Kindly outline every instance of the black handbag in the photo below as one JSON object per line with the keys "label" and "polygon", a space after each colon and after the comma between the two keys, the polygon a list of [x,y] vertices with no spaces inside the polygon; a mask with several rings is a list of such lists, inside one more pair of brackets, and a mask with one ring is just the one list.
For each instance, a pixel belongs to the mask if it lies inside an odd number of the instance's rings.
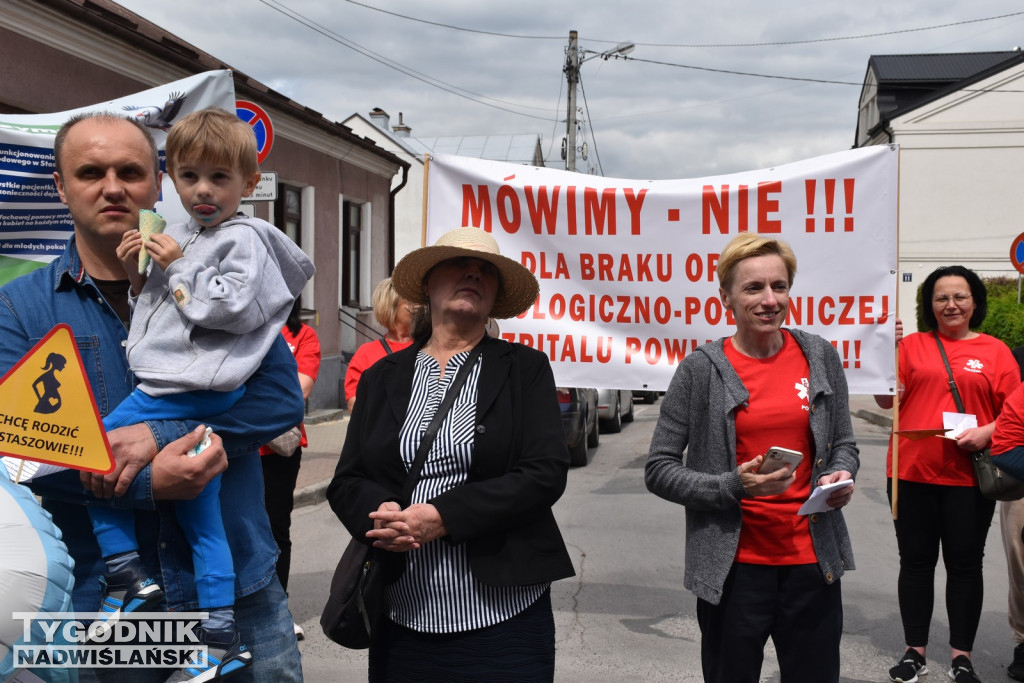
{"label": "black handbag", "polygon": [[[385,578],[382,567],[386,551],[376,549],[362,539],[351,538],[335,570],[331,583],[329,596],[320,619],[322,630],[328,638],[346,648],[363,649],[369,647],[384,611],[384,598]],[[410,500],[431,446],[441,425],[480,355],[481,347],[478,343],[460,368],[420,441],[415,458],[403,487],[401,498],[402,503]]]}
{"label": "black handbag", "polygon": [[[1012,501],[1024,498],[1024,484],[994,465],[989,447],[971,454],[971,461],[977,485],[983,496],[996,501]],[[949,379],[949,384],[958,412],[965,413],[962,400],[953,376],[952,371],[939,336],[935,332],[935,336]]]}

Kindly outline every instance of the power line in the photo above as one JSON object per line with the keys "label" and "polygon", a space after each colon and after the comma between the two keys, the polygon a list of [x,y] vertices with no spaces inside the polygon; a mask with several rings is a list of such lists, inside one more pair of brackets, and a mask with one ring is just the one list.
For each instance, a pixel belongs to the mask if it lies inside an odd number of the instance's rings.
{"label": "power line", "polygon": [[706,43],[688,44],[666,43],[647,43],[635,42],[637,46],[690,48],[737,48],[782,46],[856,40],[927,31],[991,21],[1024,15],[1024,11],[994,16],[921,27],[847,36],[841,36],[799,40],[746,43]]}
{"label": "power line", "polygon": [[[340,35],[279,2],[268,0],[259,0],[265,5],[304,26],[339,44],[387,67],[421,82],[470,101],[499,110],[537,120],[550,121],[550,116],[536,116],[501,105],[541,111],[550,111],[545,107],[536,107],[503,100],[469,90],[423,73],[390,59]],[[758,43],[726,44],[687,44],[635,43],[639,45],[662,47],[686,47],[693,48],[777,46],[848,40],[930,30],[989,21],[1024,15],[1023,11],[995,16],[912,29],[906,29],[854,36]],[[615,58],[664,66],[731,75],[808,83],[842,85],[864,87],[863,82],[776,75],[683,64],[614,54]],[[530,36],[509,34],[472,29],[425,20],[384,10],[353,0],[345,1],[355,5],[408,20],[466,32],[520,39],[564,40],[563,36]],[[587,39],[596,43],[618,43],[612,40]],[[1021,92],[1003,89],[988,92]],[[985,91],[965,89],[961,92],[980,92]],[[558,118],[555,114],[556,128]]]}
{"label": "power line", "polygon": [[[798,40],[738,43],[659,43],[635,42],[636,46],[679,48],[739,48],[784,46],[856,40],[927,31],[998,20],[1024,15],[1024,11],[921,27],[846,36],[839,36]],[[506,38],[536,40],[565,40],[564,36],[552,36],[513,34],[458,26],[434,21],[390,11],[355,0],[346,0],[346,2],[374,11],[410,21],[458,31]],[[623,41],[588,38],[588,42],[599,43],[617,44]]]}
{"label": "power line", "polygon": [[559,91],[555,108],[553,127],[551,138],[547,152],[544,156],[545,161],[549,160],[552,153],[552,148],[556,139],[558,125],[560,121],[559,116],[562,100],[562,94],[565,83],[563,79],[559,76]]}
{"label": "power line", "polygon": [[538,40],[564,40],[564,36],[535,36],[510,34],[462,27],[410,16],[395,12],[390,11],[354,0],[345,0],[348,2],[355,5],[378,12],[411,21],[440,27],[458,31],[508,38]]}
{"label": "power line", "polygon": [[[866,81],[848,81],[758,73],[683,64],[625,56],[615,56],[615,58],[626,60],[700,71],[778,80],[823,84],[844,85],[862,87],[866,85]],[[1012,93],[1019,93],[1024,91],[1017,89],[991,89],[983,88],[979,89],[961,88],[957,92]],[[887,85],[885,89],[892,89],[897,90],[901,89],[918,90],[921,86],[907,85]]]}
{"label": "power line", "polygon": [[579,79],[579,83],[582,95],[583,95],[584,107],[586,114],[586,119],[588,122],[590,129],[590,136],[593,141],[594,151],[600,175],[604,176],[603,166],[601,162],[596,139],[596,133],[593,127],[593,123],[590,114],[585,89],[582,77],[580,74]]}
{"label": "power line", "polygon": [[864,85],[860,82],[842,81],[804,77],[787,76],[740,71],[683,64],[625,56],[620,56],[616,58],[627,60],[665,66],[723,74],[747,76],[761,78],[826,84],[849,85]]}
{"label": "power line", "polygon": [[513,106],[547,111],[547,109],[508,102],[468,90],[427,75],[405,66],[358,44],[326,28],[298,12],[283,5],[266,0],[259,1],[274,10],[339,44],[387,67],[422,82],[468,100],[493,108],[533,119],[548,121],[548,117],[537,116],[487,102],[477,98],[485,98]]}

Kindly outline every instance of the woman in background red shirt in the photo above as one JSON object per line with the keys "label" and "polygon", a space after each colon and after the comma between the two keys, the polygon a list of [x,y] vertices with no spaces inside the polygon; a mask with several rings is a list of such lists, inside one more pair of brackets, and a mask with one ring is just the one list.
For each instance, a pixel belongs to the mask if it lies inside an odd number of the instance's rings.
{"label": "woman in background red shirt", "polygon": [[416,307],[400,297],[395,290],[390,277],[379,282],[372,295],[372,304],[375,317],[379,324],[385,327],[387,332],[384,337],[364,344],[359,347],[349,362],[345,377],[344,387],[347,403],[347,410],[351,413],[355,400],[358,381],[364,371],[386,355],[403,349],[413,344],[412,323],[413,313]]}
{"label": "woman in background red shirt", "polygon": [[[301,462],[302,448],[308,445],[304,424],[300,424],[301,440],[293,453],[287,456],[279,455],[264,445],[260,450],[263,471],[265,502],[273,536],[280,550],[276,568],[282,586],[287,593],[291,555],[290,526],[294,500],[294,491]],[[281,332],[296,359],[298,370],[298,377],[304,400],[309,398],[318,374],[321,358],[320,342],[313,328],[300,320],[300,304],[297,299]],[[296,638],[302,639],[304,635],[301,626],[294,624]]]}
{"label": "woman in background red shirt", "polygon": [[[923,321],[928,330],[911,334],[899,341],[900,427],[906,430],[938,428],[943,425],[943,412],[958,413],[939,343],[946,354],[966,412],[977,416],[977,427],[965,430],[954,439],[935,437],[917,440],[899,438],[899,492],[897,518],[894,522],[900,557],[898,595],[907,651],[889,672],[890,680],[911,683],[927,672],[926,651],[933,608],[935,572],[940,546],[947,576],[945,594],[952,664],[947,675],[957,683],[978,682],[970,659],[982,609],[983,591],[982,557],[995,503],[981,495],[976,485],[969,455],[988,446],[1005,398],[1020,384],[1019,368],[1008,347],[1001,340],[972,330],[981,325],[987,310],[987,293],[979,275],[961,265],[938,267],[923,281],[921,299]],[[890,441],[887,469],[890,503],[892,495],[892,446]],[[875,396],[882,408],[892,407],[892,396]]]}

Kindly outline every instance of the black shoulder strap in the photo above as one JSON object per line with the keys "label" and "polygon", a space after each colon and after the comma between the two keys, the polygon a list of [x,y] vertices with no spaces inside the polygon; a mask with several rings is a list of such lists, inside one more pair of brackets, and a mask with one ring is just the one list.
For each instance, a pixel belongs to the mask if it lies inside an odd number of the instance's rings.
{"label": "black shoulder strap", "polygon": [[460,368],[433,417],[421,440],[402,492],[402,503],[407,504],[411,499],[412,493],[419,478],[428,453],[443,422],[471,372],[481,352],[483,340],[473,348],[466,360]]}
{"label": "black shoulder strap", "polygon": [[933,333],[946,369],[949,381],[949,385],[954,399],[955,404],[959,413],[965,413],[964,406],[958,388],[954,379],[950,365],[937,331]]}
{"label": "black shoulder strap", "polygon": [[386,353],[386,355],[392,355],[393,351],[388,344],[385,338],[381,337],[379,341]]}

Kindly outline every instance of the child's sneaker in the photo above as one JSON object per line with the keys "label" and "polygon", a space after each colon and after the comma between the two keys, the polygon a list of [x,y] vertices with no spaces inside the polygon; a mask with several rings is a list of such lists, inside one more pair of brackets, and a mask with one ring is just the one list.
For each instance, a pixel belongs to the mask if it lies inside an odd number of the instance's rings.
{"label": "child's sneaker", "polygon": [[889,679],[895,683],[915,683],[918,679],[918,675],[923,675],[928,673],[925,659],[922,655],[912,648],[908,648],[903,656],[896,666],[889,670]]}
{"label": "child's sneaker", "polygon": [[238,633],[233,631],[210,631],[199,629],[200,640],[207,648],[207,656],[203,658],[200,651],[194,651],[197,663],[180,670],[167,679],[166,683],[194,682],[198,683],[219,680],[250,666],[252,662],[252,654],[242,642]]}
{"label": "child's sneaker", "polygon": [[123,614],[153,610],[163,598],[164,594],[160,586],[151,578],[145,577],[135,569],[129,568],[117,573],[104,576],[100,579],[103,597],[99,611],[102,615],[100,620],[92,627],[96,635],[103,635],[110,625],[118,621]]}

